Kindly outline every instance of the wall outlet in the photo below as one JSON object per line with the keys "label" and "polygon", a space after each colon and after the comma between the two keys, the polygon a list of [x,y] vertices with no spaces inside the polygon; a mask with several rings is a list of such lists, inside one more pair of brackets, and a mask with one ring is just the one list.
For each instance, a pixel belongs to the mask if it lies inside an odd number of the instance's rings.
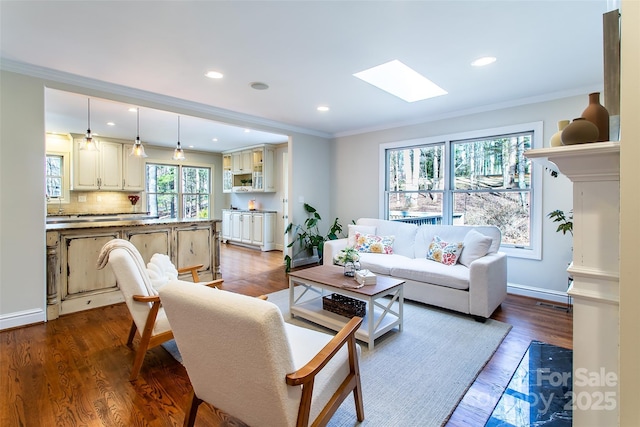
{"label": "wall outlet", "polygon": [[78,196],[78,202],[82,203],[87,201],[87,196],[85,195],[80,195],[82,196]]}
{"label": "wall outlet", "polygon": [[300,204],[304,204],[305,203],[304,196],[299,196],[299,200],[298,198]]}
{"label": "wall outlet", "polygon": [[102,200],[102,196],[97,196],[97,202],[101,202]]}

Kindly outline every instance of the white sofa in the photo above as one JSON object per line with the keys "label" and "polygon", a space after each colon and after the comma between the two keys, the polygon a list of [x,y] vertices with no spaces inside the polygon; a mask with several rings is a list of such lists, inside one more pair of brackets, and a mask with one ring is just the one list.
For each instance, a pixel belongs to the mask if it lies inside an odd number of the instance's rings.
{"label": "white sofa", "polygon": [[[374,253],[359,253],[361,268],[370,270],[377,275],[389,276],[405,280],[404,298],[472,315],[477,320],[482,321],[489,317],[507,296],[507,255],[499,251],[502,234],[497,227],[489,226],[429,225],[417,225],[403,222],[368,218],[361,218],[353,225],[349,225],[349,238],[325,241],[323,253],[323,264],[334,263],[334,257],[345,247],[355,245],[355,235],[393,236],[392,254]],[[436,235],[445,242],[455,243],[462,242],[463,246],[458,261],[453,265],[447,265],[426,258],[429,247]]]}

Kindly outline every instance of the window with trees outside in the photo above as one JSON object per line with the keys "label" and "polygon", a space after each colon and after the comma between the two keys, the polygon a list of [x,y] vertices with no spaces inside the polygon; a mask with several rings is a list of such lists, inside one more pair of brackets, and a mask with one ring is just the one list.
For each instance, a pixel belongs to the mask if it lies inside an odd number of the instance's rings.
{"label": "window with trees outside", "polygon": [[64,183],[63,178],[64,174],[63,163],[63,155],[56,155],[46,154],[46,196],[49,198],[63,198],[63,185]]}
{"label": "window with trees outside", "polygon": [[209,218],[209,209],[211,181],[210,176],[210,168],[175,165],[147,163],[146,169],[147,208],[151,215],[156,215],[160,218],[177,218],[181,219],[198,218]]}
{"label": "window with trees outside", "polygon": [[513,255],[530,258],[540,258],[540,245],[538,228],[541,220],[540,197],[535,197],[535,181],[531,161],[524,156],[524,152],[534,147],[537,135],[532,127],[523,126],[525,130],[502,133],[490,134],[473,137],[469,134],[461,135],[457,138],[440,138],[425,140],[415,140],[384,149],[386,161],[385,205],[386,219],[418,224],[495,225],[502,231],[501,250]]}

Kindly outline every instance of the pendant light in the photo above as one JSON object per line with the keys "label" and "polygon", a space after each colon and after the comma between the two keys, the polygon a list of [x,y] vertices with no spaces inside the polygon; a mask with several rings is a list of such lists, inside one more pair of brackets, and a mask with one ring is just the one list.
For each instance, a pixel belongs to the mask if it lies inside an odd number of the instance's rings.
{"label": "pendant light", "polygon": [[185,157],[184,152],[181,147],[180,138],[180,116],[178,116],[178,135],[177,146],[174,152],[173,156],[173,160],[185,160]]}
{"label": "pendant light", "polygon": [[129,155],[131,156],[142,157],[148,157],[145,152],[144,148],[141,143],[139,135],[139,107],[135,110],[137,110],[137,135],[135,141],[135,142]]}
{"label": "pendant light", "polygon": [[88,98],[88,127],[84,142],[84,144],[82,144],[80,148],[81,150],[94,151],[98,151],[98,148],[95,140],[93,139],[90,127],[90,98]]}

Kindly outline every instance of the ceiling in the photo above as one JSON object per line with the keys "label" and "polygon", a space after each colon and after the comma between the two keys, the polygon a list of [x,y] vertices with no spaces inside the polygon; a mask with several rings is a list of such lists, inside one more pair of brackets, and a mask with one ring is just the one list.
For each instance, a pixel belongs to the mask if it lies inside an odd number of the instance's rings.
{"label": "ceiling", "polygon": [[[267,124],[329,137],[340,136],[457,116],[468,113],[581,94],[602,88],[602,16],[616,0],[528,1],[511,0],[437,1],[192,1],[0,1],[0,67],[37,67],[102,83],[107,87],[131,88],[132,93],[146,93],[222,117],[233,117],[246,123]],[[408,103],[355,78],[352,74],[397,58],[449,92],[445,96]],[[220,151],[261,142],[286,142],[286,136],[246,130],[182,115],[180,139],[184,148],[193,145],[199,150]],[[47,131],[85,133],[87,126],[87,96],[50,90],[46,94],[46,125]],[[105,136],[134,140],[137,120],[128,105],[92,98],[91,130]],[[143,142],[174,147],[177,139],[177,113],[140,108],[140,136]],[[496,63],[480,68],[470,66],[472,60],[488,55],[497,57]],[[211,69],[224,73],[223,79],[208,79],[204,74]],[[268,90],[251,89],[250,82],[265,82]],[[330,106],[327,112],[316,111],[318,105]]]}

